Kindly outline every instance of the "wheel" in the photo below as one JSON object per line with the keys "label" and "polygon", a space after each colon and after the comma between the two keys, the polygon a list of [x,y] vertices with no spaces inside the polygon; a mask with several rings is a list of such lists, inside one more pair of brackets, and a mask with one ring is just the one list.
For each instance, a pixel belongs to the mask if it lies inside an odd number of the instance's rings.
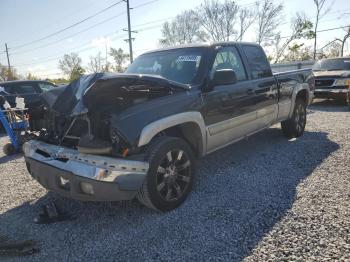
{"label": "wheel", "polygon": [[149,163],[149,169],[145,180],[140,190],[137,197],[140,202],[146,206],[155,210],[163,212],[169,211],[176,208],[181,205],[191,191],[193,183],[195,170],[195,157],[189,145],[183,140],[179,138],[164,136],[157,138],[151,143],[147,153],[146,154],[146,159]]}
{"label": "wheel", "polygon": [[12,143],[8,143],[4,145],[3,150],[4,154],[7,155],[11,155],[15,153],[16,153],[15,147],[14,147]]}
{"label": "wheel", "polygon": [[282,131],[284,135],[288,138],[293,138],[300,137],[303,133],[305,129],[306,123],[306,105],[304,100],[300,98],[297,98],[296,100],[294,109],[292,117],[289,119],[281,122]]}

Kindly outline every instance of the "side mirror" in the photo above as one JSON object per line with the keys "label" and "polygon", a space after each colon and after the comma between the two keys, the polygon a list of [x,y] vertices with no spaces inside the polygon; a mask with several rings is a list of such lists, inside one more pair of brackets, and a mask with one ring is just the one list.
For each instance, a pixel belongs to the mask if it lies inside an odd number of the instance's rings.
{"label": "side mirror", "polygon": [[216,70],[214,74],[214,76],[212,80],[212,84],[213,86],[222,85],[226,85],[233,84],[237,82],[237,78],[235,73],[234,70],[230,69],[222,69],[220,70]]}

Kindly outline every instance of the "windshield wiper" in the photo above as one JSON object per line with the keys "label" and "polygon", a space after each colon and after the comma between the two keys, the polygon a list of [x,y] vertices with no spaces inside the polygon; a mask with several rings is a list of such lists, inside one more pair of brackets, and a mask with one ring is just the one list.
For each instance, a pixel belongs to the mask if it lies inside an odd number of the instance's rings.
{"label": "windshield wiper", "polygon": [[166,79],[170,85],[171,84],[173,86],[185,89],[185,90],[189,90],[191,89],[191,85],[187,84],[185,84],[178,82],[172,80]]}

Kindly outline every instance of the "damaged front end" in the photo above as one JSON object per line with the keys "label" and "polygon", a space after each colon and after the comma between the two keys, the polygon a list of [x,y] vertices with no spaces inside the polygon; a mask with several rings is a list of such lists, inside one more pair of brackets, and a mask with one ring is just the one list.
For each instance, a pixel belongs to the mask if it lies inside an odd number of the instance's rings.
{"label": "damaged front end", "polygon": [[170,95],[181,90],[185,90],[186,86],[170,82],[162,77],[121,74],[117,75],[103,74],[93,74],[79,79],[66,86],[44,93],[42,97],[44,105],[32,112],[31,119],[32,130],[37,133],[37,139],[27,142],[23,147],[28,170],[33,177],[46,188],[57,192],[69,197],[84,200],[124,200],[134,198],[148,171],[148,163],[143,160],[142,149],[137,147],[137,141],[130,140],[120,129],[117,123],[121,113],[131,109],[139,104],[146,103],[156,98]]}
{"label": "damaged front end", "polygon": [[44,105],[32,116],[33,128],[41,132],[37,139],[51,144],[64,146],[76,149],[82,153],[123,157],[129,154],[137,153],[139,149],[135,146],[135,141],[130,141],[123,135],[113,119],[116,119],[121,112],[138,104],[152,100],[158,97],[170,95],[178,90],[183,90],[187,87],[180,84],[170,82],[164,78],[153,76],[118,74],[120,75],[100,74],[93,74],[82,78],[65,87],[64,90],[48,92],[43,95]]}

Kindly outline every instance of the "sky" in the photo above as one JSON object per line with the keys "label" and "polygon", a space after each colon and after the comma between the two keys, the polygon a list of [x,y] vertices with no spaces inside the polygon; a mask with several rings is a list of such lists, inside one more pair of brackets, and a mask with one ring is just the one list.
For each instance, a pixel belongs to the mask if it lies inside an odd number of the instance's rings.
{"label": "sky", "polygon": [[[123,31],[127,27],[126,4],[122,2],[91,18],[88,17],[120,1],[117,0],[0,0],[0,63],[6,66],[5,42],[9,46],[10,62],[23,76],[30,73],[43,78],[57,78],[61,75],[58,65],[59,59],[66,53],[77,52],[82,59],[84,67],[88,62],[90,56],[94,56],[99,52],[105,57],[107,47],[122,48],[128,53],[127,32]],[[138,31],[132,36],[136,38],[133,42],[134,57],[146,51],[159,47],[159,40],[161,36],[161,26],[165,21],[169,21],[178,14],[185,10],[199,6],[205,0],[130,0],[132,30]],[[315,11],[313,0],[275,0],[276,3],[282,3],[284,7],[282,22],[278,29],[284,37],[290,33],[290,22],[293,15],[297,12],[303,12],[313,20],[315,16]],[[320,30],[350,25],[350,0],[327,0],[328,5],[332,4],[329,12],[321,21],[319,25]],[[345,34],[343,29],[319,33],[318,47],[321,47],[336,37],[340,37]],[[253,6],[255,0],[237,0],[236,4],[249,8]],[[251,41],[255,40],[254,27],[247,34],[244,40]],[[84,19],[87,20],[70,28],[66,28]]]}

